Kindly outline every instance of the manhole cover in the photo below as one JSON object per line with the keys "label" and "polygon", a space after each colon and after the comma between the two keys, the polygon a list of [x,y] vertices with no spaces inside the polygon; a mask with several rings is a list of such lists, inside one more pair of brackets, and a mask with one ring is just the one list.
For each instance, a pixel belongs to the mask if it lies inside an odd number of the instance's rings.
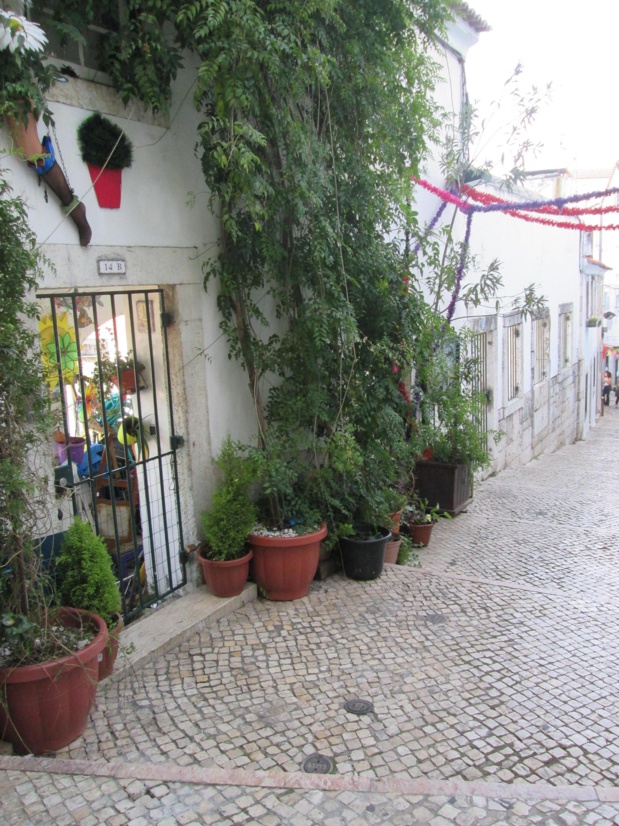
{"label": "manhole cover", "polygon": [[357,699],[347,701],[344,705],[345,710],[355,714],[368,714],[374,711],[373,705],[370,701]]}
{"label": "manhole cover", "polygon": [[333,765],[332,761],[326,756],[316,753],[306,758],[302,766],[302,770],[307,773],[322,774],[327,774],[331,772]]}

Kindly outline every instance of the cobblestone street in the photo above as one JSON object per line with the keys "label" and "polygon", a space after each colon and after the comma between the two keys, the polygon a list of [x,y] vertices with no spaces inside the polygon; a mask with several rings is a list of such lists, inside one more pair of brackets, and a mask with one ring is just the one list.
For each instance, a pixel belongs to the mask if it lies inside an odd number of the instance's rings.
{"label": "cobblestone street", "polygon": [[[619,565],[619,459],[619,408],[609,407],[588,439],[522,467],[505,471],[478,485],[469,512],[437,524],[429,547],[420,551],[420,568],[387,566],[380,580],[356,583],[339,575],[313,585],[308,598],[288,603],[253,601],[121,681],[102,685],[85,735],[53,758],[0,757],[0,823],[11,824],[142,826],[149,824],[327,824],[590,824],[619,823]],[[302,761],[316,752],[334,761],[330,775],[303,774]],[[371,700],[374,713],[356,716],[343,708],[347,699]]]}

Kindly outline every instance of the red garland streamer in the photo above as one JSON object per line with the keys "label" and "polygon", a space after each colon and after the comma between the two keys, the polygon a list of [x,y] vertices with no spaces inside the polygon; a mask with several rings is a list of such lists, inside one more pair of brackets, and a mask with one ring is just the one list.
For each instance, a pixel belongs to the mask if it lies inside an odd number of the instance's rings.
{"label": "red garland streamer", "polygon": [[[537,223],[548,226],[567,229],[576,229],[580,231],[619,230],[619,224],[612,224],[602,226],[585,224],[581,222],[573,223],[566,221],[556,221],[537,215],[517,210],[519,204],[515,202],[509,202],[496,198],[495,200],[489,200],[485,205],[493,203],[505,204],[505,209],[497,210],[530,223]],[[426,180],[413,178],[417,183],[443,200],[453,204],[466,213],[473,211],[482,211],[455,195],[432,185]],[[573,213],[576,215],[585,214],[603,214],[595,210],[607,208],[585,208]],[[545,211],[544,207],[529,208],[528,212]],[[564,207],[558,214],[572,214],[567,212],[568,207]],[[473,188],[467,188],[467,196],[471,194]],[[479,195],[483,198],[485,194],[477,193]],[[618,211],[609,209],[606,211]],[[495,196],[489,196],[490,199]]]}

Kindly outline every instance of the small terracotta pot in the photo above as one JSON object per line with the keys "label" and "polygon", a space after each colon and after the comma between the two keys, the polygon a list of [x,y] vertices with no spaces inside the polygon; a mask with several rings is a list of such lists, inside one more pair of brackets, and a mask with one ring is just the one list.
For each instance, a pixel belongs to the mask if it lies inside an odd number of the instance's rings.
{"label": "small terracotta pot", "polygon": [[[123,395],[130,395],[136,393],[137,389],[137,380],[135,368],[126,368],[120,372],[121,390]],[[110,379],[111,383],[118,387],[118,376],[114,373]]]}
{"label": "small terracotta pot", "polygon": [[432,531],[435,523],[433,521],[428,523],[411,525],[411,536],[413,544],[419,544],[426,546],[429,544]]}
{"label": "small terracotta pot", "polygon": [[400,530],[400,524],[403,511],[400,510],[390,515],[391,521],[391,532],[394,536],[399,534]]}
{"label": "small terracotta pot", "polygon": [[249,565],[254,553],[250,551],[244,556],[235,560],[221,561],[216,561],[208,559],[205,554],[207,550],[206,546],[201,546],[197,557],[202,569],[205,582],[215,596],[227,598],[239,595],[243,590],[248,577]]}
{"label": "small terracotta pot", "polygon": [[392,541],[388,541],[385,546],[385,552],[384,563],[396,565],[402,539],[399,535],[396,535]]}

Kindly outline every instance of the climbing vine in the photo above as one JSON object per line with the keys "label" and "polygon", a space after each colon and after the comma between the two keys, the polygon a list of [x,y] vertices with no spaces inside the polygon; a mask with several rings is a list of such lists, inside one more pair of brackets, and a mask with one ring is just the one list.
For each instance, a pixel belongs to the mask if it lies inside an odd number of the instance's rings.
{"label": "climbing vine", "polygon": [[[101,60],[125,101],[133,94],[156,110],[167,107],[171,86],[186,49],[198,61],[194,100],[200,114],[199,137],[203,173],[211,194],[211,205],[222,221],[220,254],[205,265],[205,288],[217,291],[222,326],[233,356],[242,362],[255,408],[273,519],[330,511],[333,521],[351,517],[362,502],[373,517],[387,511],[386,491],[395,482],[411,450],[403,423],[406,407],[398,370],[413,362],[413,343],[427,308],[408,272],[404,238],[416,232],[415,214],[409,205],[410,182],[438,125],[431,94],[437,71],[428,46],[449,15],[452,3],[445,0],[149,0],[127,0],[122,20],[109,27]],[[114,16],[115,1],[59,3],[54,24],[63,37],[79,37],[85,21]]]}

